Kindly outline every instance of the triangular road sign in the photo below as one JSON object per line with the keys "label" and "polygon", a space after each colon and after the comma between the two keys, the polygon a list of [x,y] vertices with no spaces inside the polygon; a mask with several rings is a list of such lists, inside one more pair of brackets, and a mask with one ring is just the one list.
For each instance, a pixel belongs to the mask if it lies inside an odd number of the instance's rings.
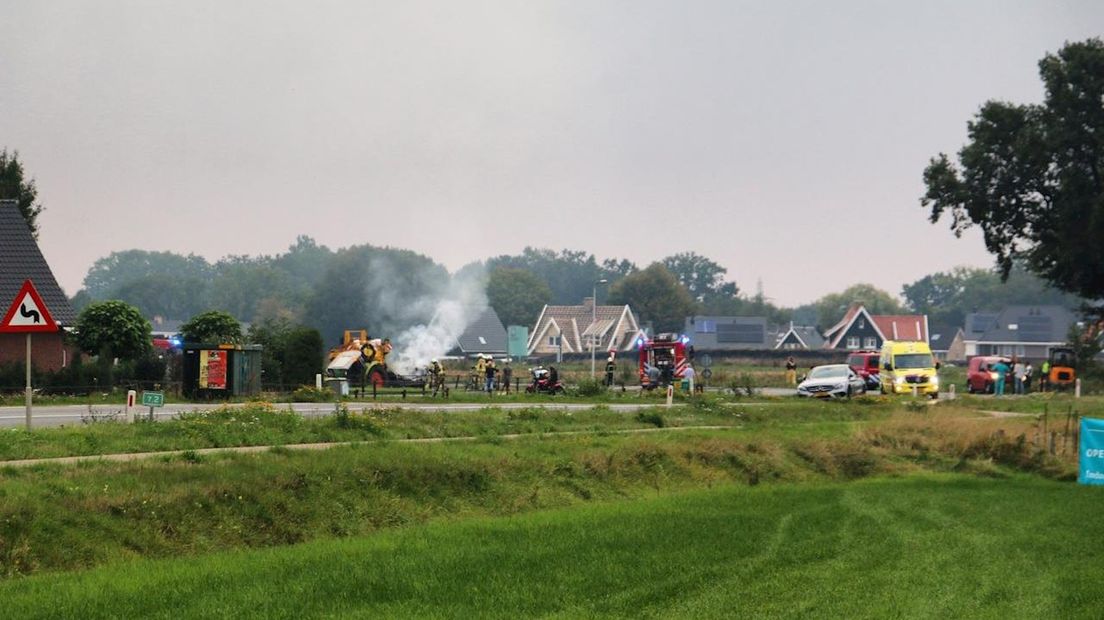
{"label": "triangular road sign", "polygon": [[0,324],[0,332],[11,333],[40,332],[58,332],[58,327],[35,288],[30,280],[26,280],[11,305]]}

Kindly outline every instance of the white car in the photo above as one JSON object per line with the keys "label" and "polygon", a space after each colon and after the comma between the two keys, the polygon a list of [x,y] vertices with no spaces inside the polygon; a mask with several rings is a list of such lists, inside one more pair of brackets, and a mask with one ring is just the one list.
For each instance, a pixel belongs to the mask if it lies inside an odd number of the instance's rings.
{"label": "white car", "polygon": [[846,364],[833,364],[814,367],[797,387],[797,395],[801,397],[836,398],[848,398],[854,395],[865,394],[866,389],[864,380]]}

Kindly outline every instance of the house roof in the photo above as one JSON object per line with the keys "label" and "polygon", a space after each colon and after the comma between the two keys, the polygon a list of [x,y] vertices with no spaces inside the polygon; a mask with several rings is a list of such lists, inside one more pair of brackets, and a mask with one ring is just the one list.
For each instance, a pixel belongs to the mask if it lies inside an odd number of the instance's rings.
{"label": "house roof", "polygon": [[863,305],[857,302],[851,304],[842,320],[825,333],[825,343],[823,346],[827,348],[836,348],[853,323],[860,317],[864,317],[869,320],[874,330],[880,335],[883,340],[890,339],[881,329],[874,316],[870,315]]}
{"label": "house roof", "polygon": [[876,332],[885,340],[928,341],[929,332],[926,315],[871,315],[861,303],[856,302],[850,305],[842,320],[831,328],[825,334],[826,341],[825,348],[836,348],[853,323],[861,316],[868,318]]}
{"label": "house roof", "polygon": [[929,341],[930,347],[934,350],[944,351],[949,348],[956,335],[962,328],[956,327],[949,325],[939,325],[937,326],[930,326]]}
{"label": "house roof", "polygon": [[756,316],[695,315],[687,318],[684,323],[684,331],[693,339],[719,347],[750,348],[766,348],[774,344],[773,334],[769,331],[766,317]]}
{"label": "house roof", "polygon": [[852,302],[849,306],[844,315],[838,323],[825,331],[825,336],[831,339],[835,333],[849,325],[860,312],[866,312],[862,303],[856,302]]}
{"label": "house roof", "polygon": [[774,348],[780,348],[791,332],[806,349],[818,349],[824,347],[825,339],[813,326],[791,326],[784,330],[779,330],[775,339],[776,343]]}
{"label": "house roof", "polygon": [[25,280],[31,280],[53,319],[61,326],[73,326],[77,316],[67,297],[58,284],[30,229],[13,201],[0,201],[0,307],[0,312],[4,312],[15,300]]}
{"label": "house roof", "polygon": [[885,340],[919,341],[928,341],[927,318],[923,315],[875,315],[871,317]]}
{"label": "house roof", "polygon": [[996,326],[996,321],[999,313],[995,312],[976,312],[967,314],[965,318],[964,332],[966,339],[973,340],[977,340],[988,331]]}
{"label": "house roof", "polygon": [[457,339],[460,349],[466,353],[486,352],[487,353],[507,351],[507,332],[493,307],[486,307],[476,320],[471,323]]}
{"label": "house roof", "polygon": [[[578,352],[589,350],[589,342],[584,342],[584,335],[595,330],[602,335],[595,349],[623,348],[620,343],[609,342],[620,330],[610,329],[618,325],[627,313],[630,324],[626,327],[635,333],[638,328],[629,306],[600,305],[593,307],[588,303],[583,305],[565,306],[546,305],[542,312],[534,329],[531,333],[528,347],[531,352],[536,342],[543,338],[548,326],[554,323],[562,335],[565,351]],[[597,324],[590,330],[592,322]]]}
{"label": "house roof", "polygon": [[1066,308],[1055,305],[1045,306],[1008,306],[998,314],[991,326],[981,337],[977,338],[978,342],[999,343],[1066,343],[1069,327],[1076,321],[1076,317]]}

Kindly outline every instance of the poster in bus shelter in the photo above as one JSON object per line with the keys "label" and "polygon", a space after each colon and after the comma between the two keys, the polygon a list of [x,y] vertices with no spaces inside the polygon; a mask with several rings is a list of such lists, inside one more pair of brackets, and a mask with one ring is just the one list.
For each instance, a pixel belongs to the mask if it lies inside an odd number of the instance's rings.
{"label": "poster in bus shelter", "polygon": [[1088,485],[1104,485],[1104,419],[1082,418],[1080,432],[1079,474],[1078,483]]}
{"label": "poster in bus shelter", "polygon": [[200,389],[226,389],[227,361],[227,352],[220,350],[202,350],[200,353],[199,384]]}

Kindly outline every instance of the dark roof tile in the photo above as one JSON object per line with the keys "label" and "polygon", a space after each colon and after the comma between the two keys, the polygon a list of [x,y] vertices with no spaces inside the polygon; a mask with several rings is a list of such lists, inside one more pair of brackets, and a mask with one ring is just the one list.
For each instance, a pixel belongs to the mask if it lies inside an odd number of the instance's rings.
{"label": "dark roof tile", "polygon": [[17,295],[25,280],[30,279],[56,322],[63,326],[73,326],[76,321],[76,314],[67,297],[58,284],[36,241],[14,202],[0,202],[0,307],[0,313],[6,311]]}

